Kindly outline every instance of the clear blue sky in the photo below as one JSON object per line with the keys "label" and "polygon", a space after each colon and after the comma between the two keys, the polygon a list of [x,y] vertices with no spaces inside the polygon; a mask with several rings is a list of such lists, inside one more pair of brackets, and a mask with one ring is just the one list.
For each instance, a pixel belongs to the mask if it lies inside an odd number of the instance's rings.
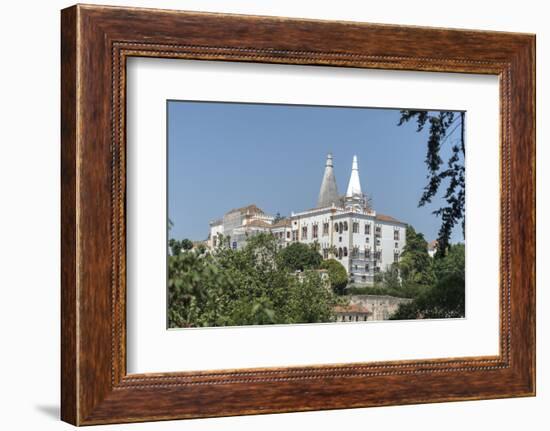
{"label": "clear blue sky", "polygon": [[[327,153],[332,151],[339,194],[345,194],[350,174],[353,154],[358,156],[361,185],[364,192],[371,196],[375,210],[413,225],[429,241],[436,238],[440,221],[431,213],[443,200],[434,200],[432,204],[421,208],[417,205],[427,180],[425,163],[427,131],[416,133],[416,122],[397,127],[400,115],[398,109],[349,108],[312,106],[168,101],[168,212],[174,224],[169,237],[199,240],[208,237],[208,221],[220,218],[230,209],[254,203],[268,213],[286,215],[315,207],[321,183]],[[443,160],[447,161],[454,138],[452,136],[443,146]],[[463,241],[461,227],[456,227],[451,238],[453,242]]]}

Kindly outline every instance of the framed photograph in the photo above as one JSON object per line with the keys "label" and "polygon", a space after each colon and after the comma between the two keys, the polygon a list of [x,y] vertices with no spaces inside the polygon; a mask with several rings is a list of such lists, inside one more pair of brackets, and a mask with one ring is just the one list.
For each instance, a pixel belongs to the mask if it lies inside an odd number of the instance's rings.
{"label": "framed photograph", "polygon": [[62,10],[62,185],[62,420],[82,425],[528,396],[535,395],[535,39],[534,35],[81,5]]}

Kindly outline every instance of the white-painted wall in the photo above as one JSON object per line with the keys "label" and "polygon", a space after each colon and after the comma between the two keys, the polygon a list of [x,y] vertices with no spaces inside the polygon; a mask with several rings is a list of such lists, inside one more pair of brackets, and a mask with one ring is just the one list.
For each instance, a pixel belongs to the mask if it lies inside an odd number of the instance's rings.
{"label": "white-painted wall", "polygon": [[208,245],[212,248],[216,247],[218,243],[220,234],[221,235],[223,235],[224,231],[223,224],[216,224],[210,226],[210,232],[208,240]]}

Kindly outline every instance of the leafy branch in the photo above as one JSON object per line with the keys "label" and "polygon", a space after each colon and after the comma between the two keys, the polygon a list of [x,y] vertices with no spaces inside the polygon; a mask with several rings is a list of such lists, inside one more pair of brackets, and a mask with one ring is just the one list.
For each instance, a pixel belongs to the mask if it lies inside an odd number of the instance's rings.
{"label": "leafy branch", "polygon": [[[442,188],[442,184],[446,181],[447,185],[443,198],[447,203],[431,213],[441,218],[441,224],[438,234],[438,255],[444,256],[449,246],[450,237],[455,226],[460,223],[462,228],[463,236],[465,231],[465,167],[464,163],[465,153],[465,143],[464,128],[465,112],[441,111],[434,114],[428,111],[410,110],[401,110],[401,115],[398,127],[410,121],[416,121],[417,132],[422,132],[427,126],[429,130],[425,162],[427,169],[427,183],[419,200],[418,206],[421,207],[429,204]],[[445,167],[441,155],[441,149],[443,145],[456,131],[460,131],[459,143],[452,146],[451,154]]]}

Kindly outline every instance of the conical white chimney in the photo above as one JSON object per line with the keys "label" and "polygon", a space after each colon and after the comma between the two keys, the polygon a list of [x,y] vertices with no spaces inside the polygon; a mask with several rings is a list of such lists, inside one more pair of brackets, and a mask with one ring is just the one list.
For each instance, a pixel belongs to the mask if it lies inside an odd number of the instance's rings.
{"label": "conical white chimney", "polygon": [[357,157],[358,156],[354,155],[352,165],[352,169],[350,177],[346,194],[346,197],[350,198],[356,196],[362,196],[361,184],[360,183],[358,167]]}

